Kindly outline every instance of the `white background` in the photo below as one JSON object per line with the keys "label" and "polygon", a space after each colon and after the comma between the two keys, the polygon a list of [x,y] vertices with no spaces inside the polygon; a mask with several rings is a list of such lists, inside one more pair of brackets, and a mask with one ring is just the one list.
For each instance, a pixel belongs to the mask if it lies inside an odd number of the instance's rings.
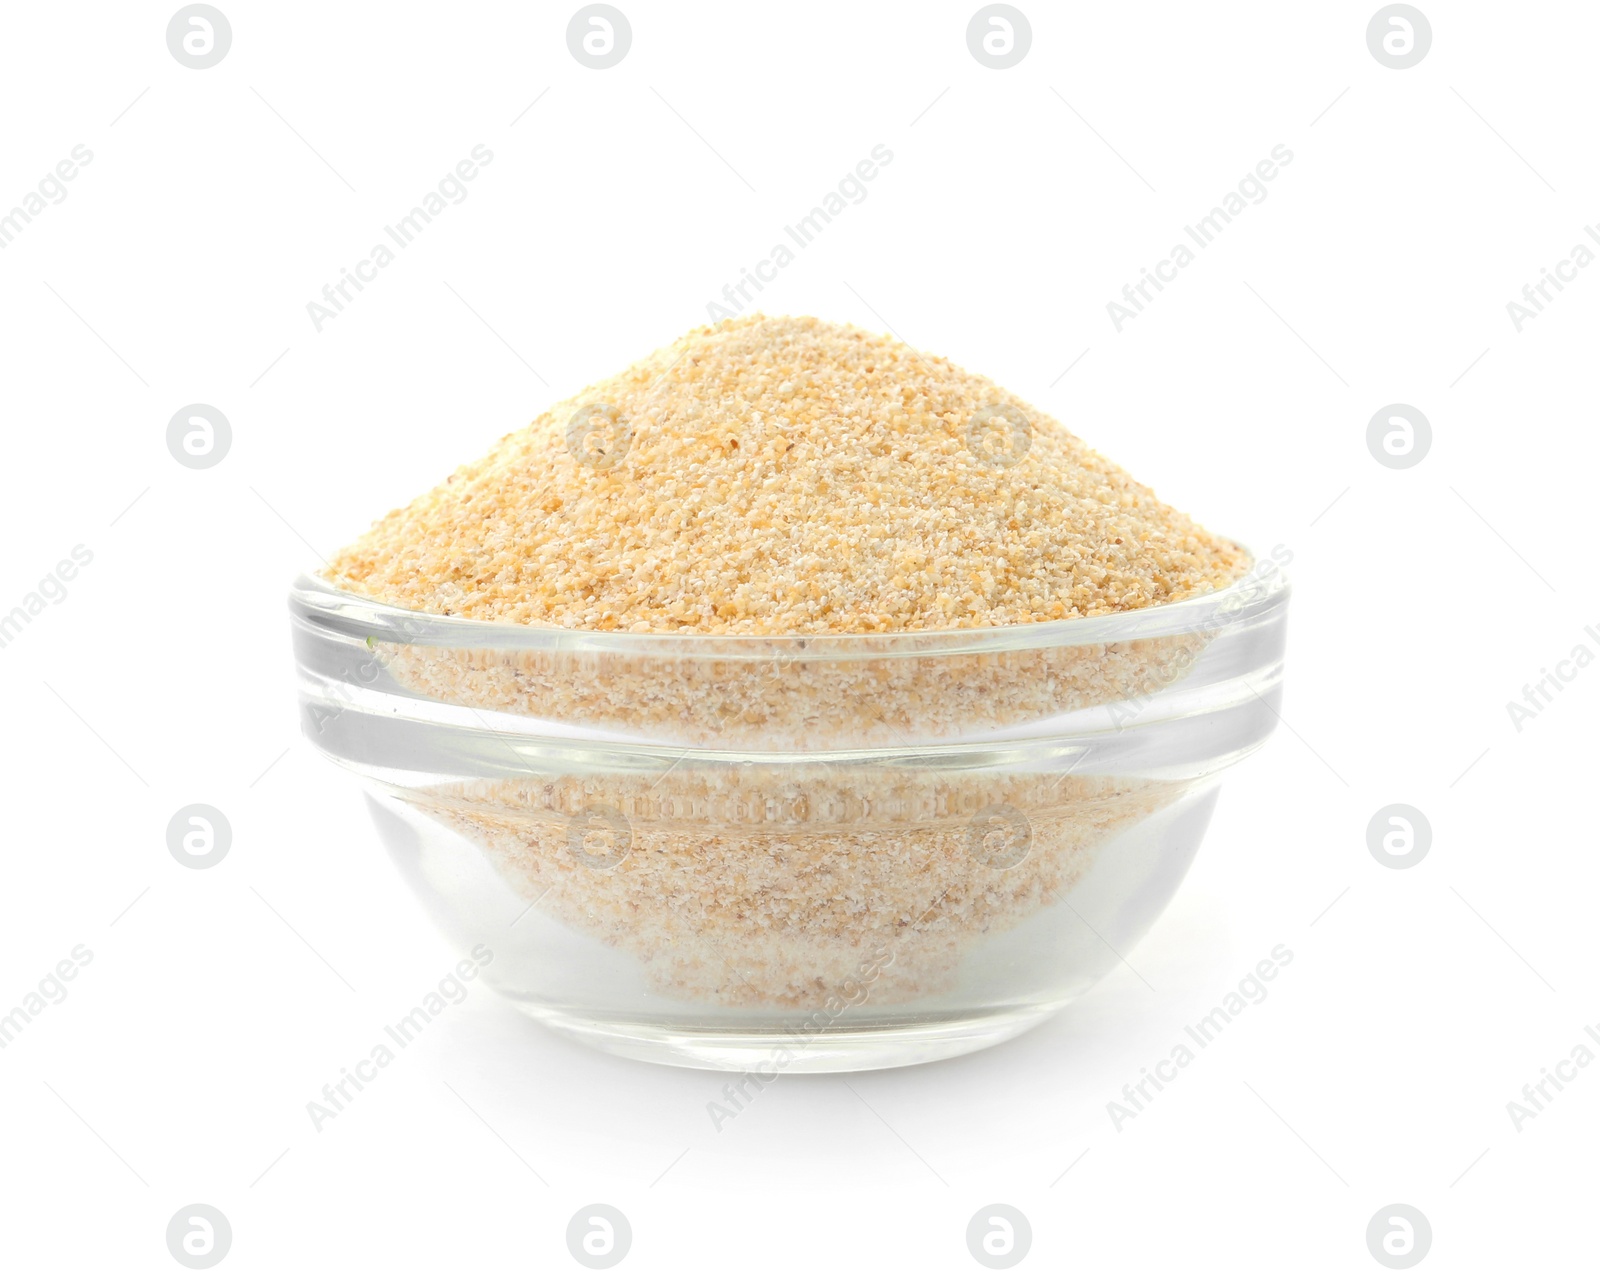
{"label": "white background", "polygon": [[[1594,667],[1519,732],[1504,706],[1599,626],[1594,547],[1596,267],[1517,333],[1505,306],[1599,221],[1595,7],[1432,3],[1429,56],[1398,72],[1368,54],[1364,3],[1024,7],[1034,44],[1014,70],[986,70],[966,49],[967,3],[670,4],[623,0],[634,44],[614,70],[579,66],[564,40],[573,6],[223,4],[234,45],[216,68],[187,70],[167,52],[162,4],[9,5],[0,68],[0,207],[10,207],[81,142],[94,160],[0,255],[5,441],[1,612],[82,543],[94,560],[0,655],[11,810],[0,918],[0,1014],[81,942],[94,960],[0,1055],[0,1208],[10,1269],[168,1270],[167,1219],[197,1200],[223,1209],[235,1231],[225,1270],[573,1269],[563,1232],[581,1204],[611,1202],[633,1223],[629,1268],[974,1268],[963,1234],[975,1209],[1005,1201],[1032,1220],[1031,1268],[1377,1270],[1363,1237],[1373,1212],[1396,1201],[1422,1209],[1435,1235],[1424,1269],[1495,1270],[1592,1263],[1598,1065],[1517,1131],[1505,1107],[1600,1022],[1594,939]],[[561,398],[706,320],[706,305],[880,142],[894,161],[761,298],[762,307],[892,330],[1016,390],[1218,532],[1296,553],[1285,727],[1226,783],[1209,838],[1177,901],[1124,968],[1055,1020],[1006,1047],[924,1069],[784,1079],[719,1133],[705,1113],[723,1078],[614,1060],[550,1036],[478,988],[319,1133],[305,1106],[455,962],[383,857],[354,786],[297,737],[284,593],[294,575]],[[1121,1132],[1105,1105],[1279,942],[1295,955],[1270,992]],[[420,239],[318,334],[305,307],[480,142],[495,158]],[[1293,164],[1120,335],[1105,307],[1280,142]],[[216,404],[235,436],[220,466],[191,472],[166,452],[167,420],[188,402]],[[167,819],[193,801],[225,811],[235,842],[220,866],[189,871],[167,853]],[[1397,800],[1424,810],[1435,839],[1418,867],[1388,870],[1367,852],[1368,818]],[[1367,453],[1367,420],[1394,401],[1425,412],[1435,439],[1422,464],[1394,472]]]}

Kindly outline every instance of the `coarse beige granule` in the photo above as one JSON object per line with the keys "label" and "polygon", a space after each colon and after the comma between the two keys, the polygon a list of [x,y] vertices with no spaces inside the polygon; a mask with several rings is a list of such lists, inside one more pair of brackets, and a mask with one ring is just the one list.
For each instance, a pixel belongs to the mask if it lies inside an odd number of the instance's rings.
{"label": "coarse beige granule", "polygon": [[701,328],[546,413],[407,506],[391,513],[333,559],[324,574],[338,587],[408,610],[502,622],[585,630],[749,635],[894,632],[999,626],[1115,613],[1169,602],[1228,585],[1250,564],[1243,548],[1206,532],[1044,414],[989,381],[890,338],[810,318],[748,316]]}
{"label": "coarse beige granule", "polygon": [[[882,657],[799,658],[777,646],[765,657],[734,660],[669,650],[649,653],[442,647],[374,641],[381,666],[400,686],[426,699],[518,715],[662,745],[733,747],[764,751],[899,746],[983,735],[1101,704],[1128,701],[1136,704],[1182,679],[1211,640],[1212,632],[1199,627],[1158,637],[960,654],[885,651]],[[866,642],[904,643],[902,636]]]}
{"label": "coarse beige granule", "polygon": [[[868,981],[873,1005],[906,1004],[954,989],[962,960],[982,942],[1067,899],[1106,839],[1169,804],[1184,790],[1182,783],[1044,774],[946,774],[816,765],[754,781],[723,769],[674,773],[665,780],[623,775],[476,780],[410,793],[404,798],[477,845],[518,896],[558,922],[636,957],[649,988],[675,1000],[729,1006],[814,1009]],[[617,828],[596,854],[626,856],[604,868],[588,865],[574,851],[574,820],[603,807]],[[998,809],[1015,821],[995,829],[985,815]]]}

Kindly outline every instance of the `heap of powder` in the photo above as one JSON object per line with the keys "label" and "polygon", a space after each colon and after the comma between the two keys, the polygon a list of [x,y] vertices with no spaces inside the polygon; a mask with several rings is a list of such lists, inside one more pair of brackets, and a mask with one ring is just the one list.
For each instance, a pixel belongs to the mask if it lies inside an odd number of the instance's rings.
{"label": "heap of powder", "polygon": [[1248,554],[1171,508],[1056,422],[989,381],[893,339],[809,318],[747,316],[704,327],[551,410],[409,505],[391,513],[333,559],[325,574],[337,586],[404,609],[499,622],[605,631],[761,635],[890,632],[997,626],[1116,613],[1168,602],[1228,585],[1249,566]]}

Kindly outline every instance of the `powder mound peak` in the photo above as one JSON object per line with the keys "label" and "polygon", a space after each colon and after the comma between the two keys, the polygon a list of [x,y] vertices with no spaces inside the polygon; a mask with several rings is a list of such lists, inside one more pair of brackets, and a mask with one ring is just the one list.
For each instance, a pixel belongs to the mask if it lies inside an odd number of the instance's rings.
{"label": "powder mound peak", "polygon": [[1172,601],[1224,586],[1249,567],[1248,554],[1172,509],[1049,417],[987,380],[888,337],[816,319],[753,315],[702,327],[548,411],[423,496],[383,518],[330,562],[325,577],[342,588],[402,608],[500,622],[606,631],[759,635],[892,632],[995,626],[1106,614]]}

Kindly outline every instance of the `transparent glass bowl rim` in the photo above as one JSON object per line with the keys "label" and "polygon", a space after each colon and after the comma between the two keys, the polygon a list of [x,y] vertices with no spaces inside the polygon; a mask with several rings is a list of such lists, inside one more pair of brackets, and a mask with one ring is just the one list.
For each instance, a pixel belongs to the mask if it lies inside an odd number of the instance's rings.
{"label": "transparent glass bowl rim", "polygon": [[1269,573],[1258,558],[1247,574],[1226,587],[1176,601],[1109,615],[997,626],[885,633],[793,635],[724,635],[618,632],[490,622],[466,617],[438,615],[391,606],[339,588],[319,576],[301,574],[290,591],[290,609],[297,618],[315,626],[374,643],[467,650],[548,652],[561,655],[607,653],[638,658],[683,658],[825,661],[1010,653],[1139,641],[1195,633],[1218,634],[1229,629],[1250,627],[1286,606],[1290,589],[1284,569],[1268,558]]}

